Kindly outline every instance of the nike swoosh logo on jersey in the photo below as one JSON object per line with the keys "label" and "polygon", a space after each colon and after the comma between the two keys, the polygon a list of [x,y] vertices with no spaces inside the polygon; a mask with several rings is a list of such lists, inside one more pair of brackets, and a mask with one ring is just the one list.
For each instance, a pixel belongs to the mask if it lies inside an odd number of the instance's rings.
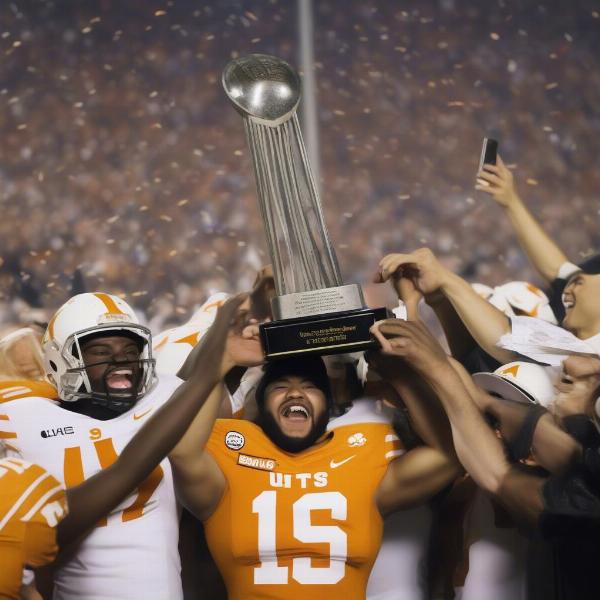
{"label": "nike swoosh logo on jersey", "polygon": [[133,418],[134,420],[138,420],[142,418],[151,412],[154,408],[155,407],[152,407],[147,410],[139,414],[135,414],[134,412]]}
{"label": "nike swoosh logo on jersey", "polygon": [[341,466],[351,460],[356,456],[354,455],[351,456],[341,461],[337,462],[333,460],[330,461],[330,468],[333,469],[337,468]]}

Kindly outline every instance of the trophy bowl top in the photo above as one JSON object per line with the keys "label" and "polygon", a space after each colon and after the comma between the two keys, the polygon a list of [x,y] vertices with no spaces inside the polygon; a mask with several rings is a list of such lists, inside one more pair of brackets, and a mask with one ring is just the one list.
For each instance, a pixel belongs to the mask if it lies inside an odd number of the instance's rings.
{"label": "trophy bowl top", "polygon": [[238,110],[242,113],[270,125],[278,125],[291,117],[296,109],[300,99],[300,79],[296,71],[286,62],[276,57],[263,54],[252,54],[233,60],[228,63],[223,72],[222,81],[225,92]]}

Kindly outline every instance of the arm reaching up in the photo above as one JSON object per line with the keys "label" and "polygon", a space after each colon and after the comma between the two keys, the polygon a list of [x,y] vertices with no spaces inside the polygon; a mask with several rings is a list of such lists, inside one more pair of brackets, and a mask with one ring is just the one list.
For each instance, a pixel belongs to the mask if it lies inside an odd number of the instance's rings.
{"label": "arm reaching up", "polygon": [[510,332],[510,322],[507,316],[478,295],[467,282],[441,265],[431,250],[425,247],[408,254],[389,254],[380,261],[380,269],[374,281],[387,281],[400,269],[403,275],[412,279],[416,288],[425,296],[438,292],[442,293],[449,301],[469,332],[480,346],[487,352],[503,364],[515,359],[513,353],[496,347],[497,342],[506,333]]}
{"label": "arm reaching up", "polygon": [[498,165],[485,164],[482,171],[478,174],[477,184],[475,189],[489,194],[504,210],[516,234],[520,244],[534,267],[546,281],[551,282],[557,277],[561,266],[569,260],[557,245],[548,235],[537,220],[532,215],[519,196],[515,188],[513,175],[498,155]]}
{"label": "arm reaching up", "polygon": [[[221,384],[219,383],[193,421],[182,438],[169,455],[179,500],[199,519],[203,520],[210,516],[218,503],[225,488],[225,477],[215,461],[204,449],[218,415],[221,396]],[[260,342],[258,326],[254,319],[249,319],[250,303],[245,303],[239,309],[228,331],[224,333],[225,350],[222,354],[219,371],[219,382],[235,366],[257,366],[265,360]],[[192,352],[182,368],[190,379],[198,378],[202,380],[204,371],[203,358],[205,352],[203,344],[208,340],[204,338]],[[210,345],[206,352],[212,351]]]}
{"label": "arm reaching up", "polygon": [[[379,488],[377,500],[380,511],[384,514],[418,504],[428,500],[446,486],[461,473],[461,468],[455,453],[447,417],[431,388],[405,361],[396,357],[387,356],[380,352],[369,352],[368,360],[380,376],[392,386],[400,396],[409,413],[411,423],[425,445],[414,448],[390,464]],[[416,316],[416,307],[421,296],[414,288],[410,281],[405,281],[402,292],[404,297],[413,299],[412,308],[407,304],[409,316]],[[388,326],[393,328],[395,324],[405,322],[397,319],[390,319],[377,324],[372,331],[381,343],[380,329]]]}
{"label": "arm reaching up", "polygon": [[582,448],[578,442],[558,425],[550,413],[544,410],[539,405],[522,403],[506,399],[489,394],[476,385],[463,366],[454,360],[449,359],[472,399],[482,413],[491,416],[504,439],[513,453],[523,452],[523,456],[516,456],[517,459],[526,458],[531,454],[537,463],[552,473],[562,473],[581,457]]}
{"label": "arm reaching up", "polygon": [[[386,355],[381,352],[375,351],[367,354],[368,362],[380,376],[392,386],[399,395],[409,412],[412,426],[419,437],[429,446],[445,453],[451,457],[455,457],[454,449],[448,420],[439,402],[428,385],[404,360]],[[404,277],[396,275],[392,280],[400,299],[406,303],[408,320],[419,322],[417,308],[422,295],[417,289],[413,281]],[[396,319],[388,319],[377,324],[375,330],[376,336],[385,335],[388,330],[393,333],[396,323],[403,321]],[[380,344],[382,340],[378,337]]]}
{"label": "arm reaching up", "polygon": [[479,486],[498,497],[514,515],[531,523],[535,522],[543,510],[542,489],[545,479],[519,472],[509,464],[500,441],[488,426],[460,377],[437,342],[422,323],[399,321],[392,330],[375,325],[372,331],[382,345],[382,352],[392,356],[402,357],[427,381],[439,398],[449,418],[456,452],[463,465]]}
{"label": "arm reaching up", "polygon": [[185,433],[193,419],[203,406],[221,379],[223,371],[223,363],[229,364],[224,358],[227,336],[232,321],[238,313],[244,297],[237,297],[229,300],[220,308],[215,321],[199,346],[190,363],[190,378],[175,391],[171,397],[148,421],[127,445],[115,463],[79,485],[67,490],[69,514],[58,526],[58,542],[62,548],[79,538],[95,525],[98,520],[107,514],[125,498],[136,486],[140,484],[173,448]]}

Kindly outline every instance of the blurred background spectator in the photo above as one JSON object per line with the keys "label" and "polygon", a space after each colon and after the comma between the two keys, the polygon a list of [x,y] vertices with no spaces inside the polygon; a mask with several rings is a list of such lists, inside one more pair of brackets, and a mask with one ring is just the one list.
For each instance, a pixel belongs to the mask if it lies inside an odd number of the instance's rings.
{"label": "blurred background spectator", "polygon": [[[0,196],[3,210],[0,222],[0,324],[40,320],[39,309],[56,307],[81,286],[123,294],[145,314],[155,331],[184,320],[211,292],[250,289],[257,268],[268,261],[242,122],[226,99],[219,80],[224,65],[233,57],[252,52],[272,53],[298,65],[296,3],[279,0],[222,0],[218,2],[118,0],[13,0],[0,6],[0,136]],[[597,164],[600,94],[599,54],[600,8],[592,2],[546,2],[426,0],[388,3],[371,0],[319,0],[314,6],[323,201],[326,218],[346,281],[367,281],[385,253],[429,246],[449,267],[468,279],[494,286],[515,279],[539,282],[497,205],[473,189],[482,136],[498,137],[502,156],[514,170],[521,196],[560,247],[577,263],[599,247],[598,198],[600,175]]]}

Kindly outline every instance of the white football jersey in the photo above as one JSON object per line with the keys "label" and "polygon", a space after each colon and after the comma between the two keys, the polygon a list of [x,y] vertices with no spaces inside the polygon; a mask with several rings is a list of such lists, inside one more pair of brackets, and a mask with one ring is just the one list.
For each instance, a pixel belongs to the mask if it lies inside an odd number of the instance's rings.
{"label": "white football jersey", "polygon": [[[382,544],[368,581],[367,592],[367,600],[423,600],[427,597],[426,564],[432,517],[432,510],[426,505],[393,513],[384,519],[384,530]],[[380,401],[371,399],[361,399],[354,402],[349,411],[340,417],[331,420],[328,426],[329,430],[345,425],[356,423],[370,423],[379,422],[392,423],[394,412]],[[396,450],[399,456],[404,450]]]}
{"label": "white football jersey", "polygon": [[[164,331],[155,337],[155,342],[153,346],[153,355],[156,360],[156,371],[159,377],[176,375],[195,346],[211,326],[216,316],[217,310],[230,296],[224,293],[215,293],[195,312],[188,322],[178,327]],[[245,373],[236,392],[228,395],[231,405],[231,409],[233,417],[241,417],[249,394],[256,386],[263,373],[261,367],[251,367]]]}
{"label": "white football jersey", "polygon": [[495,510],[489,498],[483,491],[478,489],[470,509],[465,518],[465,537],[470,543],[468,550],[469,567],[462,592],[461,600],[478,600],[482,598],[489,600],[526,600],[526,576],[527,540],[518,531],[516,527],[501,527],[496,524]]}
{"label": "white football jersey", "polygon": [[[64,563],[56,573],[54,599],[61,600],[176,600],[182,598],[178,546],[179,514],[169,461],[165,459],[133,493],[104,519],[96,527],[83,541],[71,559]],[[66,410],[56,403],[40,397],[24,398],[0,405],[0,434],[19,450],[23,458],[41,465],[68,488],[78,484],[114,462],[124,447],[152,413],[168,399],[182,381],[174,377],[162,377],[156,387],[127,412],[111,420],[98,420]]]}
{"label": "white football jersey", "polygon": [[162,332],[154,337],[153,354],[156,360],[156,371],[159,376],[166,375],[176,375],[191,351],[212,324],[216,316],[217,309],[230,297],[224,293],[215,293],[199,308],[185,324]]}

